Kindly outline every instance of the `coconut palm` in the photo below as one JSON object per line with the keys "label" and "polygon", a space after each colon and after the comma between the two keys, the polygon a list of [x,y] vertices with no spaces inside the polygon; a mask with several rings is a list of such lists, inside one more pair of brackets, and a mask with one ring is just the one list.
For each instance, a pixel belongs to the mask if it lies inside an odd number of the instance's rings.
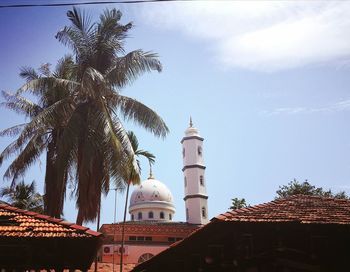
{"label": "coconut palm", "polygon": [[[26,171],[32,164],[36,162],[41,154],[46,152],[45,191],[45,213],[58,218],[62,213],[64,198],[59,190],[57,190],[57,184],[65,184],[67,180],[67,173],[66,171],[59,182],[54,160],[57,156],[57,144],[62,134],[65,124],[65,103],[62,103],[69,97],[71,90],[67,83],[74,74],[74,64],[71,56],[66,56],[58,61],[55,71],[51,72],[48,64],[42,65],[38,71],[30,67],[21,68],[20,76],[25,79],[27,83],[15,94],[10,94],[3,91],[2,95],[5,101],[1,105],[9,109],[21,114],[30,119],[28,123],[21,124],[4,130],[0,132],[0,136],[18,136],[18,138],[8,146],[4,150],[0,155],[0,164],[11,155],[18,154],[14,160],[6,170],[4,177],[12,180],[11,187],[15,186],[18,179],[24,175]],[[28,91],[36,97],[36,102],[31,101],[20,95],[23,91]]]}
{"label": "coconut palm", "polygon": [[[138,183],[139,179],[139,173],[135,172],[135,168],[131,164],[128,170],[127,177],[126,176],[127,181],[126,194],[125,200],[124,211],[122,227],[122,239],[121,244],[120,267],[120,271],[122,272],[123,270],[123,253],[125,237],[125,229],[126,215],[128,203],[128,200],[130,185]],[[151,168],[151,166],[155,160],[155,156],[151,153],[147,151],[140,149],[139,150],[139,145],[138,140],[135,134],[131,131],[128,132],[128,137],[130,141],[133,150],[136,157],[140,157],[141,156],[145,157],[148,161]],[[140,169],[140,163],[139,159],[136,159],[136,163],[138,164],[138,169]]]}
{"label": "coconut palm", "polygon": [[43,198],[40,194],[36,192],[36,186],[34,181],[30,184],[25,184],[23,180],[14,187],[9,186],[0,189],[0,196],[5,198],[9,204],[18,208],[41,213],[43,212]]}
{"label": "coconut palm", "polygon": [[[161,71],[161,64],[155,54],[138,50],[126,54],[123,47],[123,43],[129,30],[133,27],[131,23],[124,25],[120,24],[121,13],[114,9],[105,11],[98,22],[93,24],[87,16],[75,8],[67,13],[71,26],[64,27],[56,36],[59,41],[73,49],[75,59],[70,78],[60,78],[49,76],[38,78],[34,78],[25,84],[17,94],[27,91],[39,90],[48,90],[52,88],[66,89],[66,96],[33,117],[30,123],[25,126],[20,132],[18,147],[25,140],[31,139],[32,133],[48,134],[47,127],[56,127],[61,129],[54,144],[55,148],[51,156],[47,156],[47,160],[53,160],[52,166],[56,175],[52,182],[46,185],[56,195],[47,201],[53,204],[48,214],[58,216],[62,211],[68,175],[70,174],[75,188],[76,201],[78,209],[77,223],[81,224],[85,221],[93,221],[97,216],[101,199],[101,192],[107,194],[111,179],[119,188],[125,180],[126,174],[132,164],[135,168],[135,173],[139,172],[134,153],[128,137],[120,118],[134,121],[157,136],[164,137],[168,133],[168,129],[163,120],[151,109],[134,99],[121,95],[120,89],[130,83],[143,73],[153,70]],[[14,178],[23,173],[26,168],[13,166],[13,170],[6,176]],[[27,167],[36,160],[41,152],[37,151],[26,166]],[[5,157],[17,148],[5,151]],[[134,180],[139,182],[139,175],[136,176]],[[46,146],[39,145],[42,149]]]}
{"label": "coconut palm", "polygon": [[[155,54],[138,50],[125,54],[123,44],[128,32],[132,27],[131,23],[124,25],[120,23],[121,12],[114,9],[105,11],[97,23],[92,24],[89,17],[78,10],[74,9],[67,14],[71,22],[71,26],[63,28],[56,36],[59,41],[73,49],[77,66],[77,81],[79,85],[74,94],[74,110],[64,131],[58,154],[59,169],[65,169],[73,164],[77,168],[76,175],[77,185],[76,189],[77,205],[79,209],[77,223],[96,219],[101,196],[100,192],[108,193],[110,177],[116,183],[127,182],[124,177],[130,166],[130,160],[135,168],[135,173],[139,172],[132,147],[119,117],[123,117],[127,120],[131,119],[157,136],[166,136],[168,129],[163,120],[151,109],[134,99],[121,95],[120,89],[130,83],[143,73],[153,70],[161,71],[161,65]],[[134,181],[139,181],[139,175]]]}

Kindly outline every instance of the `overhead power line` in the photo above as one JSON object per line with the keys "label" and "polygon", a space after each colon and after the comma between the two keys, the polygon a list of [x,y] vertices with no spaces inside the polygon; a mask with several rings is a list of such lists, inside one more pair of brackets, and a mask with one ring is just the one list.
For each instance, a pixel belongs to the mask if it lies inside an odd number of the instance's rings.
{"label": "overhead power line", "polygon": [[[149,3],[170,2],[195,2],[199,0],[126,0],[124,1],[103,1],[81,2],[59,3],[36,4],[16,4],[4,5],[0,5],[0,8],[21,8],[40,7],[56,7],[71,6],[92,5],[114,4],[134,4]],[[215,1],[213,0],[200,0],[203,1]]]}

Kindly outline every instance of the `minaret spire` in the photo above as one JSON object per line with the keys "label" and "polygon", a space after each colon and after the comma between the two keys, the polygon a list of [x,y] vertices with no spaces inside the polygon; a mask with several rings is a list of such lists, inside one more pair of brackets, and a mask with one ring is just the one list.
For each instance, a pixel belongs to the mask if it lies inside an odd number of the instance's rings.
{"label": "minaret spire", "polygon": [[190,115],[190,121],[189,126],[192,127],[193,127],[192,117]]}
{"label": "minaret spire", "polygon": [[153,173],[152,170],[152,165],[153,164],[149,163],[150,170],[148,179],[154,179]]}

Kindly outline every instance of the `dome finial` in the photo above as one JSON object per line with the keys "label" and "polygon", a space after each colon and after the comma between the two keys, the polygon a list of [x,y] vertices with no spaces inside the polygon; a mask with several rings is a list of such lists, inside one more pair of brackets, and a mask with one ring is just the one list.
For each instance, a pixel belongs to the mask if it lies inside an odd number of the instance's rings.
{"label": "dome finial", "polygon": [[150,163],[149,162],[150,170],[148,179],[154,179],[154,177],[152,171],[152,164]]}
{"label": "dome finial", "polygon": [[190,121],[189,126],[192,127],[193,127],[192,117],[190,115]]}

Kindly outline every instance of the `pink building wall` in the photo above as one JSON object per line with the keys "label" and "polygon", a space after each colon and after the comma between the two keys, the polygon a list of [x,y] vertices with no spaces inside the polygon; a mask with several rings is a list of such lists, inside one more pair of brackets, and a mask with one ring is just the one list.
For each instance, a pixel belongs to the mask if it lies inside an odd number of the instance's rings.
{"label": "pink building wall", "polygon": [[[170,246],[166,245],[125,245],[126,250],[126,254],[123,255],[123,263],[132,264],[137,264],[140,257],[144,254],[148,253],[154,255],[158,254]],[[113,256],[112,252],[108,254],[105,254],[102,249],[101,261],[103,262],[107,262],[112,263],[113,261]],[[118,251],[120,245],[115,245],[114,259],[114,263],[119,264],[120,262],[120,255]],[[112,248],[112,245],[103,245],[106,246],[111,246]]]}

